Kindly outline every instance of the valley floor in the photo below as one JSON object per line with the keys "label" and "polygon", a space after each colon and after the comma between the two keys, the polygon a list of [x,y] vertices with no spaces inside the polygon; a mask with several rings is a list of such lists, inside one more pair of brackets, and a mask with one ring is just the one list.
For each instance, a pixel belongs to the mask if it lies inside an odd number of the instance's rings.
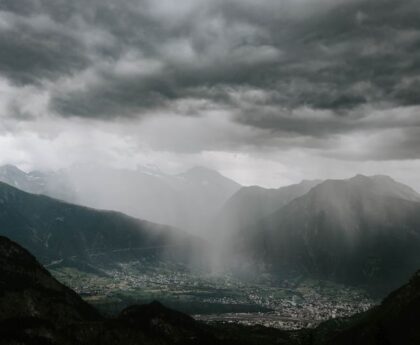
{"label": "valley floor", "polygon": [[170,262],[152,263],[145,260],[119,264],[111,268],[93,270],[89,273],[75,267],[50,267],[51,273],[59,280],[79,293],[84,299],[97,307],[106,314],[115,314],[128,305],[146,303],[156,299],[168,306],[193,315],[196,319],[208,322],[224,322],[251,325],[262,325],[284,329],[299,329],[305,327],[315,327],[321,322],[328,319],[352,315],[368,309],[378,302],[373,300],[362,290],[348,287],[325,281],[297,278],[286,280],[280,280],[269,274],[262,275],[256,279],[241,279],[231,274],[211,275],[204,272],[187,270],[183,265]]}

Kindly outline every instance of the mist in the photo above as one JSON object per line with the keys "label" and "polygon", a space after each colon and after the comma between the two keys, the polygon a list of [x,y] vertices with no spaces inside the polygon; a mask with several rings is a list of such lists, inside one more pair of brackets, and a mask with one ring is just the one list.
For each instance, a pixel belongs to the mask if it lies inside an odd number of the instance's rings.
{"label": "mist", "polygon": [[[259,272],[266,271],[264,259],[244,247],[244,241],[251,241],[257,233],[268,226],[261,224],[295,200],[303,197],[319,185],[323,185],[324,180],[304,180],[299,183],[275,188],[265,188],[258,186],[243,186],[215,170],[203,167],[193,167],[181,173],[166,173],[156,167],[139,167],[133,170],[93,164],[77,164],[55,171],[36,171],[27,173],[13,166],[5,166],[0,168],[0,180],[31,193],[44,194],[64,201],[97,209],[117,211],[132,217],[171,227],[176,232],[183,232],[192,235],[197,244],[202,243],[195,248],[191,247],[190,267],[203,267],[214,274],[223,274],[229,271],[244,276],[253,276]],[[354,235],[351,229],[359,227],[358,211],[349,200],[338,193],[342,188],[333,186],[347,180],[330,180],[326,179],[328,183],[316,194],[316,202],[311,206],[315,212],[322,214],[326,208],[334,218],[334,222],[344,229],[351,243]],[[378,176],[373,179],[373,194],[385,197],[394,197],[416,201],[420,200],[417,193],[412,189],[389,178]],[[369,219],[374,219],[376,223],[388,217],[385,213],[373,210]],[[354,194],[363,194],[364,189],[353,185],[348,192],[349,199]],[[359,201],[360,205],[369,205],[371,199],[369,195]],[[271,225],[279,229],[269,231],[281,231],[282,225],[278,221]],[[177,236],[173,236],[174,246],[180,245]]]}
{"label": "mist", "polygon": [[[135,170],[120,169],[90,164],[80,164],[54,172],[33,171],[27,173],[11,165],[0,167],[0,180],[20,189],[35,194],[42,194],[74,204],[101,210],[117,211],[132,217],[162,225],[168,226],[174,234],[172,240],[174,247],[181,246],[185,236],[177,236],[182,232],[191,236],[191,250],[190,267],[204,267],[214,272],[219,271],[225,266],[223,257],[228,253],[229,248],[225,240],[231,236],[227,228],[219,220],[224,205],[242,186],[214,170],[202,167],[194,167],[182,173],[176,174],[167,174],[156,168],[143,167]],[[168,249],[169,257],[171,253],[171,245]]]}

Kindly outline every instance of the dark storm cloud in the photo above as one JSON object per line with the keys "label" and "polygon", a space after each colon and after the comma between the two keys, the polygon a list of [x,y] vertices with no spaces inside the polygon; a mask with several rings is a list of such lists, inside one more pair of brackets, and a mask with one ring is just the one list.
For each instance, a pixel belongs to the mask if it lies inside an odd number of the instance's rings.
{"label": "dark storm cloud", "polygon": [[[46,79],[56,79],[64,75],[69,75],[75,71],[88,67],[89,59],[86,55],[83,43],[63,26],[53,21],[44,14],[33,15],[29,17],[21,16],[11,12],[5,11],[0,13],[0,74],[8,78],[14,83],[19,85],[36,84]],[[0,9],[5,9],[5,4],[1,2]]]}
{"label": "dark storm cloud", "polygon": [[399,137],[394,141],[391,140],[382,142],[382,147],[376,151],[380,154],[373,156],[372,159],[390,160],[394,159],[395,160],[406,159],[404,160],[419,159],[420,137],[420,127],[408,129]]}
{"label": "dark storm cloud", "polygon": [[[48,89],[51,95],[50,109],[58,115],[105,119],[120,117],[137,117],[160,110],[179,112],[179,105],[192,100],[204,100],[224,109],[230,109],[238,123],[270,132],[274,135],[303,136],[318,138],[364,130],[399,129],[405,132],[407,121],[412,126],[419,126],[415,110],[408,119],[392,121],[377,116],[374,121],[369,121],[372,111],[420,105],[420,5],[417,0],[336,0],[233,1],[203,0],[174,2],[170,1],[124,0],[120,1],[80,0],[69,1],[59,0],[0,0],[0,74],[18,85],[54,83]],[[400,140],[400,148],[407,151],[409,156],[416,150],[417,141]],[[191,107],[187,115],[199,114],[200,108]]]}
{"label": "dark storm cloud", "polygon": [[[99,116],[130,115],[143,112],[147,109],[170,105],[171,101],[187,98],[210,99],[217,103],[232,105],[231,94],[222,91],[245,87],[271,92],[272,97],[265,100],[271,104],[289,109],[295,109],[304,105],[311,108],[331,110],[341,113],[362,105],[385,102],[394,104],[414,105],[420,102],[416,95],[419,90],[418,81],[411,79],[419,74],[420,60],[420,28],[417,20],[420,6],[415,1],[349,1],[336,6],[325,6],[325,11],[319,10],[299,17],[299,9],[289,17],[287,12],[283,14],[279,6],[271,4],[273,11],[259,14],[255,7],[247,7],[238,3],[221,3],[204,6],[203,10],[195,9],[192,17],[168,24],[159,16],[144,19],[139,13],[124,16],[131,25],[132,31],[120,24],[110,30],[120,43],[119,50],[136,48],[145,56],[162,63],[162,69],[147,76],[124,76],[108,73],[98,75],[102,82],[94,83],[85,90],[57,94],[53,104],[59,112],[85,116]],[[98,18],[104,24],[107,18],[106,12]],[[123,57],[115,54],[117,60]]]}

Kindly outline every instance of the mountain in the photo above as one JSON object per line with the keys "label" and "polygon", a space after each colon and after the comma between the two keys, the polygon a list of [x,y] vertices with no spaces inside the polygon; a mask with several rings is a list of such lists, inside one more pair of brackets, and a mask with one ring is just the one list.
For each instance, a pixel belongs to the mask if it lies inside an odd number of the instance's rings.
{"label": "mountain", "polygon": [[73,179],[73,183],[76,187],[77,203],[97,208],[117,210],[136,217],[181,228],[194,234],[206,236],[206,229],[205,225],[231,195],[239,189],[240,185],[215,171],[206,168],[196,167],[182,174],[172,175],[165,174],[157,170],[138,169],[135,171],[119,170],[104,168],[92,170],[88,168],[80,167],[72,170],[69,174]]}
{"label": "mountain", "polygon": [[135,170],[112,169],[104,167],[85,165],[75,166],[64,171],[55,172],[24,172],[13,166],[0,166],[0,181],[4,182],[29,193],[42,194],[69,202],[95,208],[119,211],[134,217],[183,229],[195,234],[206,236],[207,232],[206,224],[220,208],[241,186],[237,183],[215,171],[204,167],[195,167],[181,174],[171,175],[165,174],[157,169],[145,167],[140,167]]}
{"label": "mountain", "polygon": [[317,180],[311,181],[305,180],[300,183],[275,189],[268,189],[257,186],[243,187],[238,191],[226,202],[218,215],[218,219],[219,227],[226,233],[231,236],[235,236],[239,230],[249,226],[255,223],[262,218],[271,214],[283,207],[293,200],[305,194],[311,189],[322,182]]}
{"label": "mountain", "polygon": [[0,235],[0,344],[71,344],[72,342],[60,333],[59,329],[68,325],[83,322],[97,322],[103,319],[93,307],[82,301],[77,294],[54,279],[47,270],[42,267],[31,254],[15,243]]}
{"label": "mountain", "polygon": [[12,165],[6,165],[0,167],[0,181],[8,184],[20,189],[33,193],[38,194],[42,193],[45,189],[45,185],[46,183],[44,177],[40,175],[30,173],[26,173],[23,171]]}
{"label": "mountain", "polygon": [[386,297],[381,304],[365,313],[346,319],[330,320],[320,325],[312,334],[312,341],[308,342],[308,345],[350,345],[354,344],[365,345],[415,345],[420,344],[420,331],[418,325],[420,318],[420,271],[418,271],[409,282]]}
{"label": "mountain", "polygon": [[181,221],[180,226],[185,229],[191,229],[195,231],[201,232],[203,236],[208,236],[207,232],[207,224],[211,222],[214,217],[219,211],[222,206],[241,186],[234,181],[225,177],[218,172],[213,170],[201,167],[195,167],[184,173],[171,177],[168,181],[171,187],[177,191],[178,199],[177,203],[182,204],[183,213],[187,215],[184,220]]}
{"label": "mountain", "polygon": [[173,228],[135,219],[120,213],[108,211],[101,211],[71,204],[44,196],[27,193],[0,182],[0,234],[8,237],[17,242],[33,253],[44,264],[69,258],[75,258],[86,261],[118,261],[130,258],[162,256],[169,256],[187,261],[196,249],[202,252],[202,242],[194,237]]}
{"label": "mountain", "polygon": [[410,188],[384,176],[367,177],[359,175],[348,180],[328,180],[311,189],[308,193],[296,199],[274,213],[262,219],[256,224],[242,230],[240,234],[242,241],[237,247],[245,254],[265,263],[276,272],[312,275],[324,279],[330,279],[349,284],[365,285],[382,294],[401,284],[420,266],[420,196]]}
{"label": "mountain", "polygon": [[85,345],[97,344],[108,345],[240,345],[275,344],[284,343],[289,337],[286,332],[270,329],[229,325],[208,325],[195,321],[192,317],[167,308],[157,302],[146,305],[129,307],[113,318],[104,318],[92,307],[81,299],[77,294],[54,279],[36,260],[31,254],[17,244],[4,237],[0,237],[0,345],[70,345],[74,344]]}
{"label": "mountain", "polygon": [[27,192],[29,193],[46,195],[71,202],[75,200],[75,197],[73,189],[66,175],[62,172],[60,173],[32,171],[27,173],[12,165],[0,166],[0,181]]}
{"label": "mountain", "polygon": [[[96,320],[100,319],[99,313],[92,307],[83,302],[77,294],[54,279],[47,270],[42,267],[31,254],[15,243],[4,237],[0,236],[0,274],[1,278],[0,283],[0,323],[7,319],[35,316],[51,321],[66,322],[78,322],[82,320]],[[55,305],[51,305],[50,301],[54,301]],[[42,290],[44,293],[37,293]]]}

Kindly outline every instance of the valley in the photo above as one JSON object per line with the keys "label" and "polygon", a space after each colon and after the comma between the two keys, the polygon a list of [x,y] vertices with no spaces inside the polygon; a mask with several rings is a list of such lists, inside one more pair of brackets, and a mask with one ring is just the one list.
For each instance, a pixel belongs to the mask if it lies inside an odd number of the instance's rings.
{"label": "valley", "polygon": [[[225,203],[221,194],[217,207],[213,204],[210,220],[201,220],[206,236],[194,235],[183,229],[131,217],[119,212],[95,209],[62,201],[36,193],[29,193],[12,186],[22,186],[24,181],[33,183],[33,173],[11,184],[0,183],[0,233],[30,251],[58,282],[72,289],[81,297],[79,303],[98,312],[97,316],[127,328],[131,318],[144,318],[143,312],[156,314],[165,313],[171,320],[172,310],[177,311],[194,330],[206,330],[224,339],[231,336],[242,345],[248,333],[250,344],[259,343],[260,336],[275,342],[279,335],[294,345],[294,334],[298,337],[296,344],[312,344],[312,334],[322,338],[325,331],[333,338],[335,330],[351,326],[379,308],[380,299],[409,279],[420,265],[419,247],[420,243],[420,194],[387,176],[357,176],[344,180],[306,181],[296,185],[268,190],[260,188],[242,188]],[[196,169],[181,178],[205,194],[228,182],[218,174]],[[198,203],[208,197],[193,197],[191,203]],[[211,187],[201,189],[211,178],[215,178]],[[185,329],[177,324],[173,330]],[[118,337],[126,337],[124,333],[117,332]]]}
{"label": "valley", "polygon": [[77,292],[88,302],[106,314],[113,315],[132,304],[150,303],[154,300],[158,300],[170,307],[192,315],[198,320],[212,323],[217,322],[265,326],[291,330],[316,326],[323,321],[332,318],[345,317],[365,311],[378,302],[361,289],[353,288],[326,281],[314,280],[301,277],[280,280],[271,274],[263,274],[256,278],[242,278],[230,273],[215,275],[199,270],[191,271],[182,265],[169,261],[154,262],[143,258],[143,260],[117,264],[111,268],[104,268],[94,273],[88,273],[71,267],[56,267],[49,270],[57,279]]}

